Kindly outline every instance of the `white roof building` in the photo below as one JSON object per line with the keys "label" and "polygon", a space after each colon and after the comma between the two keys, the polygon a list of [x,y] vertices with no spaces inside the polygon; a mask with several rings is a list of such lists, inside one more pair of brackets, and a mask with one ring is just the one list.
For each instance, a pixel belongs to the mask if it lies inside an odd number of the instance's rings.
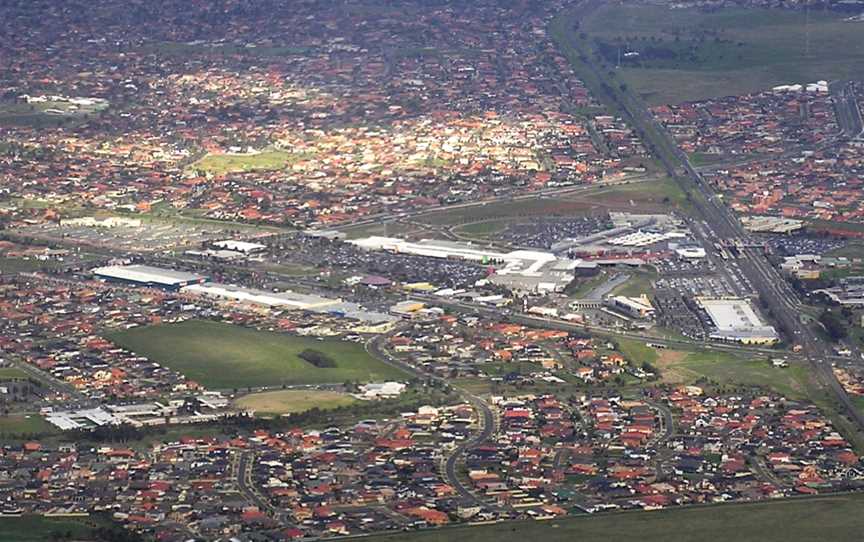
{"label": "white roof building", "polygon": [[206,281],[206,277],[192,273],[143,265],[127,265],[123,266],[107,266],[93,269],[93,274],[100,278],[134,283],[141,285],[175,289],[195,283],[200,283]]}
{"label": "white roof building", "polygon": [[772,344],[778,341],[779,337],[775,329],[764,322],[756,313],[749,301],[741,298],[717,298],[697,297],[696,301],[707,313],[716,329],[711,335],[712,338],[749,344]]}
{"label": "white roof building", "polygon": [[244,241],[232,240],[223,240],[212,243],[215,247],[227,250],[248,254],[262,251],[266,249],[266,245]]}
{"label": "white roof building", "polygon": [[330,299],[317,296],[290,292],[273,292],[218,283],[194,284],[182,289],[182,293],[201,295],[239,302],[274,307],[282,307],[301,310],[320,309],[325,307],[338,305],[342,301],[338,299]]}

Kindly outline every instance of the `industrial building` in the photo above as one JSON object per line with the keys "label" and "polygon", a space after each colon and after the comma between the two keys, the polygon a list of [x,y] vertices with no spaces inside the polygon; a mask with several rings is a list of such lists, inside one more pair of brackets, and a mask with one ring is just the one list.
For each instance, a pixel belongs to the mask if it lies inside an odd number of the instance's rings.
{"label": "industrial building", "polygon": [[217,283],[193,284],[180,290],[185,294],[201,296],[233,303],[254,305],[269,308],[291,310],[302,310],[319,313],[328,313],[369,323],[395,322],[395,317],[379,312],[367,310],[355,303],[346,302],[338,298],[333,299],[319,296],[288,291],[276,292]]}
{"label": "industrial building", "polygon": [[143,265],[124,265],[122,266],[107,266],[93,269],[93,274],[100,279],[149,287],[158,288],[175,291],[187,286],[206,282],[208,278],[197,274]]}
{"label": "industrial building", "polygon": [[314,309],[321,309],[334,306],[340,303],[340,299],[330,299],[313,295],[302,294],[293,292],[270,292],[263,290],[216,283],[207,283],[191,285],[182,289],[183,294],[192,294],[244,303],[273,307],[283,307],[289,309],[309,310]]}
{"label": "industrial building", "polygon": [[780,339],[774,328],[763,321],[757,314],[748,300],[739,298],[719,298],[697,297],[696,302],[707,314],[715,328],[709,336],[713,339],[747,344],[766,345],[774,344]]}
{"label": "industrial building", "polygon": [[804,221],[779,217],[767,216],[750,216],[741,218],[742,224],[746,230],[759,233],[769,233],[788,234],[802,229],[804,225]]}

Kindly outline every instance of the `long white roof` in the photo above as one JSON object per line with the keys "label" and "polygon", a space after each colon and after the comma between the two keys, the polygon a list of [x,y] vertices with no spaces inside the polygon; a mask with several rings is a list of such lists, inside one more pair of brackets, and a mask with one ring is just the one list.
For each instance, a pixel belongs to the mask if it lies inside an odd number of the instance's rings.
{"label": "long white roof", "polygon": [[101,267],[93,269],[93,273],[100,277],[144,283],[160,284],[168,286],[178,285],[184,283],[204,280],[205,277],[192,273],[143,265],[127,265],[125,266],[111,266]]}

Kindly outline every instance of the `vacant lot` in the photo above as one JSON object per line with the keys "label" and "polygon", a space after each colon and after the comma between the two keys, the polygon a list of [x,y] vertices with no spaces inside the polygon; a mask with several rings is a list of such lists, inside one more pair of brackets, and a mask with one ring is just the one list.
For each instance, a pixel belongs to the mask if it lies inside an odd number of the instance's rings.
{"label": "vacant lot", "polygon": [[[301,384],[340,383],[347,381],[374,381],[404,378],[405,374],[383,363],[369,355],[362,345],[336,340],[323,340],[254,330],[233,325],[204,321],[189,321],[178,324],[152,326],[108,334],[108,338],[123,347],[174,369],[208,388],[223,389]],[[331,357],[338,365],[333,368],[317,368],[296,356],[305,349],[317,350]]]}
{"label": "vacant lot", "polygon": [[772,390],[792,399],[807,399],[809,391],[807,369],[802,365],[794,364],[784,369],[772,367],[765,359],[744,358],[727,352],[715,351],[682,352],[671,350],[658,351],[657,364],[661,371],[663,380],[671,384],[690,384],[703,377],[722,386],[757,386]]}
{"label": "vacant lot", "polygon": [[640,53],[625,57],[619,70],[620,79],[642,95],[649,104],[672,103],[760,91],[781,84],[829,79],[855,78],[864,68],[864,23],[845,22],[843,15],[821,10],[802,11],[751,9],[725,9],[707,13],[696,9],[671,9],[657,5],[605,4],[586,19],[583,30],[587,32],[590,45],[611,65],[617,64],[618,50]]}
{"label": "vacant lot", "polygon": [[648,542],[795,542],[857,540],[864,525],[864,515],[860,514],[864,499],[861,495],[800,500],[791,500],[739,505],[722,505],[648,512],[630,512],[538,522],[508,522],[491,525],[460,527],[421,532],[374,536],[367,539],[371,542],[442,542],[456,540],[463,542],[489,542],[503,540],[542,540],[546,542],[614,542],[636,540]]}
{"label": "vacant lot", "polygon": [[315,408],[327,410],[353,404],[358,401],[348,394],[330,391],[306,390],[282,390],[246,395],[237,400],[236,404],[239,408],[253,410],[257,414],[272,414],[277,415],[303,412]]}

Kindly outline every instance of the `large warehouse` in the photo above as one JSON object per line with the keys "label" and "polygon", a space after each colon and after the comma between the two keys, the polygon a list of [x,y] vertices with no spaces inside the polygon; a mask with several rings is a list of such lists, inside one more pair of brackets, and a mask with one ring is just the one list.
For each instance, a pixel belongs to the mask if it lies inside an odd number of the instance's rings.
{"label": "large warehouse", "polygon": [[216,283],[208,283],[191,285],[182,289],[182,293],[207,297],[234,303],[260,306],[274,309],[295,310],[303,310],[312,312],[333,314],[369,323],[393,322],[398,319],[387,314],[372,310],[368,310],[358,304],[344,301],[338,298],[334,299],[288,291],[278,292],[271,292],[263,290]]}
{"label": "large warehouse", "polygon": [[704,309],[715,326],[715,330],[710,335],[713,339],[736,342],[744,344],[757,344],[764,345],[777,343],[779,337],[775,329],[761,320],[748,300],[739,298],[719,298],[697,297],[696,300],[700,307]]}
{"label": "large warehouse", "polygon": [[216,283],[208,283],[206,284],[196,284],[183,288],[183,292],[216,298],[271,307],[284,307],[288,309],[311,310],[317,310],[332,307],[342,302],[338,299],[330,299],[317,296],[292,292],[270,292],[263,290]]}
{"label": "large warehouse", "polygon": [[122,266],[107,266],[93,269],[93,274],[99,278],[116,282],[122,282],[142,286],[160,288],[175,291],[192,284],[198,284],[208,281],[207,277],[191,273],[143,265],[126,265]]}

